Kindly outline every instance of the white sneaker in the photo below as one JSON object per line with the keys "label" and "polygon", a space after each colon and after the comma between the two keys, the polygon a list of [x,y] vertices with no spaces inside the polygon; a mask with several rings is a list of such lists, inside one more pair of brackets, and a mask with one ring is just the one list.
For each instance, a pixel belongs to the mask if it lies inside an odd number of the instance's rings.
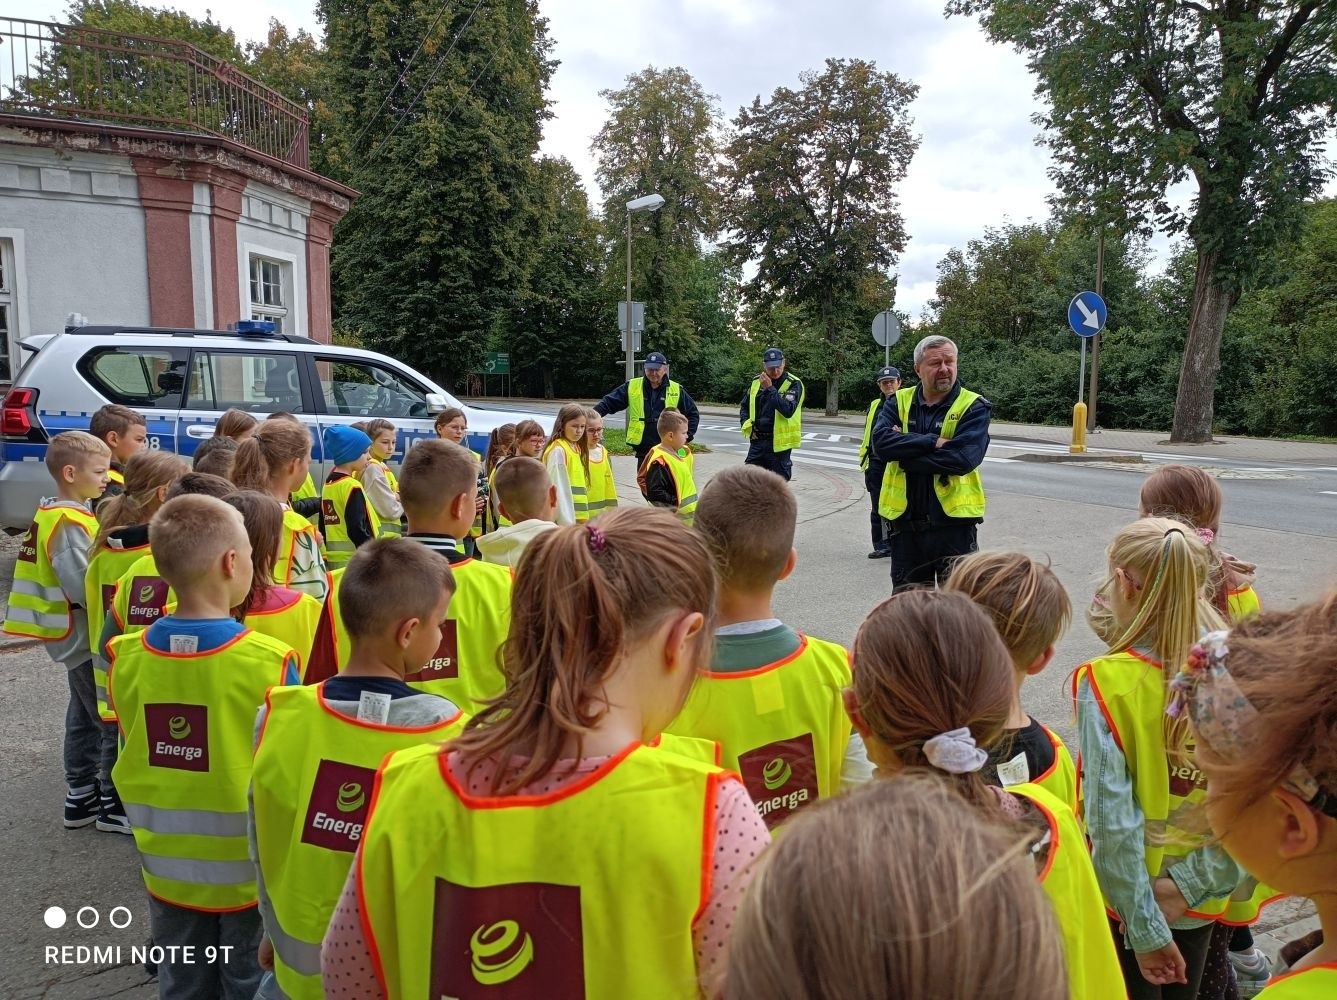
{"label": "white sneaker", "polygon": [[1271,978],[1271,962],[1259,949],[1255,948],[1249,953],[1229,952],[1229,958],[1235,972],[1239,997],[1244,1000],[1258,996],[1269,983]]}

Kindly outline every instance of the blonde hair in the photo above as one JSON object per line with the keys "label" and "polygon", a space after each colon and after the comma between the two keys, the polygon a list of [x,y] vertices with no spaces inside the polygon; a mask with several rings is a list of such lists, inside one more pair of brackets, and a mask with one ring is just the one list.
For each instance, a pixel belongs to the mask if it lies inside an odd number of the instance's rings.
{"label": "blonde hair", "polygon": [[312,445],[312,439],[306,427],[296,420],[276,419],[264,421],[251,437],[240,443],[233,468],[233,480],[238,488],[270,492],[278,485],[280,477],[286,475],[286,468],[292,461],[309,456]]}
{"label": "blonde hair", "polygon": [[498,502],[505,506],[509,517],[513,521],[537,517],[543,512],[552,482],[547,470],[543,463],[525,456],[516,456],[501,465],[496,471],[493,487]]}
{"label": "blonde hair", "polygon": [[853,792],[822,801],[788,822],[784,833],[761,855],[731,930],[726,1000],[816,1000],[828,997],[965,998],[988,997],[992,1000],[1066,1000],[1068,995],[1061,932],[1030,858],[1027,840],[986,821],[934,776],[909,773],[878,781]]}
{"label": "blonde hair", "polygon": [[[355,640],[379,636],[388,627],[411,617],[427,620],[443,595],[452,596],[457,588],[448,559],[415,541],[401,538],[381,538],[359,547],[344,572],[338,592],[341,613],[349,636]],[[440,623],[426,622],[431,628]]]}
{"label": "blonde hair", "polygon": [[84,431],[64,431],[49,440],[44,464],[53,478],[59,481],[65,467],[72,466],[79,470],[98,458],[111,460],[111,450],[101,438]]}
{"label": "blonde hair", "polygon": [[89,554],[95,553],[106,546],[109,535],[115,530],[129,526],[147,523],[161,504],[157,495],[160,488],[169,487],[190,470],[184,459],[171,452],[152,450],[134,454],[125,465],[123,493],[107,498],[98,508],[99,530]]}
{"label": "blonde hair", "polygon": [[695,530],[707,541],[723,586],[730,590],[753,593],[774,587],[792,551],[797,519],[797,503],[788,485],[779,475],[756,466],[735,464],[717,473],[701,491],[694,522]]}
{"label": "blonde hair", "polygon": [[525,755],[527,763],[507,779],[505,767],[495,769],[492,794],[509,794],[548,775],[559,761],[565,743],[574,736],[579,757],[583,736],[596,726],[608,707],[599,700],[601,688],[628,650],[657,629],[667,618],[682,611],[703,613],[707,621],[692,650],[693,661],[704,669],[712,654],[716,590],[714,573],[704,543],[668,511],[646,508],[618,508],[601,515],[598,525],[569,525],[542,533],[528,546],[515,577],[510,631],[500,653],[507,690],[474,718],[452,746],[471,768],[485,758],[507,763],[513,755]]}
{"label": "blonde hair", "polygon": [[[1217,479],[1198,467],[1171,463],[1160,467],[1146,478],[1138,496],[1141,517],[1168,517],[1184,521],[1195,529],[1205,529],[1213,534],[1219,531],[1224,498]],[[1229,616],[1229,594],[1235,587],[1247,584],[1248,580],[1233,568],[1207,535],[1205,536],[1212,570],[1207,589],[1212,603],[1222,615]]]}
{"label": "blonde hair", "polygon": [[677,408],[669,407],[660,412],[657,422],[657,431],[661,436],[666,432],[685,432],[690,425],[686,417]]}
{"label": "blonde hair", "polygon": [[1072,608],[1068,595],[1051,568],[1020,552],[975,552],[955,561],[944,589],[964,594],[989,613],[1017,669],[1025,670],[1066,632],[1071,618]]}
{"label": "blonde hair", "polygon": [[466,493],[477,484],[479,466],[471,451],[463,446],[443,439],[425,439],[420,441],[409,451],[401,465],[399,480],[400,500],[411,518],[446,509],[454,498]]}
{"label": "blonde hair", "polygon": [[[240,540],[247,537],[242,513],[221,500],[209,496],[185,495],[167,501],[152,518],[149,529],[150,546],[160,576],[178,593],[207,576],[226,552],[237,547]],[[249,574],[252,568],[248,565],[243,569]]]}
{"label": "blonde hair", "polygon": [[[1168,696],[1168,684],[1187,660],[1188,653],[1203,631],[1224,628],[1226,622],[1207,597],[1212,563],[1206,544],[1185,524],[1172,518],[1143,518],[1123,528],[1111,543],[1107,554],[1112,569],[1134,570],[1141,579],[1137,609],[1130,621],[1121,621],[1115,614],[1110,651],[1122,651],[1138,646],[1148,649],[1162,667]],[[1164,732],[1167,749],[1173,752],[1186,746],[1186,719],[1164,716]],[[1109,591],[1120,584],[1111,576],[1102,589]]]}
{"label": "blonde hair", "polygon": [[249,433],[255,429],[259,423],[258,419],[250,413],[234,407],[225,411],[219,419],[214,428],[214,437],[224,437],[236,440],[241,436]]}

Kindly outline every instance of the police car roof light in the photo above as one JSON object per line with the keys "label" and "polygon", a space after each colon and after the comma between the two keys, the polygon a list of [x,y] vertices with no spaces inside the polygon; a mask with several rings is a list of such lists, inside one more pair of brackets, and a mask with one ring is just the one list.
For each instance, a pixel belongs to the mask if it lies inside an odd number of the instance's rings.
{"label": "police car roof light", "polygon": [[240,320],[230,325],[229,330],[243,336],[273,336],[276,332],[276,325],[273,321],[263,320]]}

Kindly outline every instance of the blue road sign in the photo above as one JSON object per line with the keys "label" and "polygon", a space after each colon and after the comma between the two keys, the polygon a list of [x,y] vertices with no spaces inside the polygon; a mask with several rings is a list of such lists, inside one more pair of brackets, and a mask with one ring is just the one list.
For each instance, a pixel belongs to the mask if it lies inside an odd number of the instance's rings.
{"label": "blue road sign", "polygon": [[1071,301],[1068,310],[1068,322],[1073,331],[1080,337],[1088,338],[1098,333],[1105,327],[1108,316],[1106,303],[1099,295],[1090,291],[1079,292]]}

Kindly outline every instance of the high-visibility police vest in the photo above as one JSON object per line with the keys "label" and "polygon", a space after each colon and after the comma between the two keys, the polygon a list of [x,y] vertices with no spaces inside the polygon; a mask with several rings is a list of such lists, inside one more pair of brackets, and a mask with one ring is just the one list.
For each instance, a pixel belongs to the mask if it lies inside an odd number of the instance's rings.
{"label": "high-visibility police vest", "polygon": [[752,670],[732,672],[706,672],[698,677],[689,698],[676,719],[665,730],[671,734],[715,741],[721,746],[721,765],[739,773],[765,822],[772,828],[804,805],[838,793],[844,755],[852,727],[843,706],[842,690],[851,684],[849,653],[840,645],[800,635],[800,649],[780,661]]}
{"label": "high-visibility police vest", "polygon": [[545,465],[552,450],[560,447],[563,451],[572,497],[576,523],[583,523],[589,519],[588,498],[588,483],[585,466],[578,449],[565,439],[559,439],[548,444],[543,452],[542,459]]}
{"label": "high-visibility police vest", "polygon": [[1102,1000],[1120,994],[1123,981],[1118,953],[1105,914],[1101,892],[1083,833],[1072,811],[1058,799],[1036,784],[1024,783],[1008,788],[1009,792],[1030,801],[1047,821],[1050,835],[1047,859],[1039,877],[1043,888],[1055,910],[1063,941],[1068,976],[1069,996],[1073,1000]]}
{"label": "high-visibility police vest", "polygon": [[[981,518],[985,515],[986,500],[982,479],[977,468],[964,475],[958,476],[937,475],[933,479],[935,492],[945,515],[949,517],[970,518]],[[889,520],[895,520],[904,514],[908,505],[906,475],[899,462],[888,462],[884,473],[879,499],[879,514]],[[945,416],[939,436],[948,439],[952,438],[962,417],[980,394],[962,388]],[[896,394],[900,426],[908,430],[912,402],[917,386],[900,389]]]}
{"label": "high-visibility police vest", "polygon": [[321,686],[272,688],[266,698],[267,712],[254,757],[252,788],[258,860],[274,919],[265,929],[274,946],[275,973],[284,995],[295,1000],[321,1000],[325,995],[320,978],[320,946],[360,841],[377,769],[388,753],[426,743],[437,743],[459,734],[466,718],[461,712],[434,725],[407,727],[378,724],[345,715],[327,704]]}
{"label": "high-visibility police vest", "polygon": [[[1144,815],[1146,868],[1152,879],[1165,874],[1170,866],[1207,842],[1202,835],[1189,833],[1179,822],[1201,810],[1205,797],[1205,778],[1192,757],[1191,747],[1185,749],[1181,759],[1170,759],[1165,743],[1163,726],[1166,700],[1166,682],[1161,664],[1131,650],[1102,656],[1080,666],[1073,676],[1074,699],[1081,679],[1087,679],[1093,695],[1124,757],[1133,783],[1133,792]],[[1190,918],[1215,920],[1224,914],[1230,896],[1207,900],[1185,914]]]}
{"label": "high-visibility police vest", "polygon": [[[789,451],[800,447],[802,440],[801,422],[802,418],[802,409],[806,388],[795,379],[786,374],[777,390],[782,394],[796,384],[800,385],[798,406],[792,417],[787,417],[777,410],[773,411],[773,427],[772,448],[774,452]],[[760,378],[754,378],[749,389],[749,414],[741,429],[744,436],[750,438],[757,419],[757,397],[760,390]]]}
{"label": "high-visibility police vest", "polygon": [[[381,518],[378,512],[379,526],[378,537],[399,537],[403,534],[399,519]],[[397,478],[386,462],[373,458],[369,462],[379,466],[391,491],[398,495],[399,488]]]}
{"label": "high-visibility police vest", "polygon": [[131,567],[150,552],[148,543],[129,547],[122,547],[119,539],[114,536],[107,539],[107,545],[94,554],[88,564],[85,579],[85,606],[87,610],[95,687],[100,716],[107,721],[114,721],[107,707],[107,691],[106,652],[98,645],[106,618],[110,613],[117,590],[117,582]]}
{"label": "high-visibility police vest", "polygon": [[673,481],[677,498],[676,515],[690,527],[694,522],[694,514],[698,501],[698,494],[694,479],[694,460],[690,450],[685,450],[685,454],[671,452],[659,445],[654,445],[646,457],[646,467],[658,463],[666,467]]}
{"label": "high-visibility police vest", "polygon": [[1295,972],[1289,973],[1273,978],[1262,994],[1266,1000],[1328,1000],[1337,995],[1337,962],[1320,964]]}
{"label": "high-visibility police vest", "polygon": [[323,601],[328,593],[327,569],[316,530],[310,521],[286,506],[283,513],[282,532],[279,553],[274,569],[275,583],[309,594],[319,601]]}
{"label": "high-visibility police vest", "polygon": [[1231,623],[1237,623],[1251,617],[1257,616],[1262,611],[1260,599],[1252,585],[1246,586],[1229,592],[1227,596],[1227,607],[1228,617]]}
{"label": "high-visibility police vest", "polygon": [[597,460],[591,456],[589,466],[587,505],[589,517],[594,517],[603,512],[617,506],[616,486],[611,466],[611,457],[606,446],[601,448],[602,457]]}
{"label": "high-visibility police vest", "polygon": [[447,698],[471,716],[481,711],[486,700],[501,695],[506,686],[498,655],[509,630],[513,574],[508,567],[469,558],[451,564],[456,586],[441,632],[441,641],[434,657],[418,671],[405,677],[410,685],[420,690]]}
{"label": "high-visibility police vest", "polygon": [[373,507],[367,499],[361,483],[352,475],[341,475],[337,478],[326,481],[322,493],[322,522],[324,530],[327,565],[344,566],[357,550],[348,533],[347,509],[350,498],[355,493],[362,493],[363,505],[367,514],[372,538],[376,537],[380,529],[380,521]]}
{"label": "high-visibility police vest", "polygon": [[[376,973],[389,999],[482,995],[485,988],[503,986],[506,997],[582,997],[594,1000],[631,997],[696,998],[699,992],[691,923],[709,900],[714,798],[726,773],[709,765],[635,744],[577,783],[542,796],[476,797],[460,786],[436,747],[415,748],[392,755],[381,768],[361,851],[354,867]],[[638,872],[638,891],[628,892],[627,871]],[[543,844],[542,851],[516,848],[522,844]]]}
{"label": "high-visibility police vest", "polygon": [[83,530],[90,543],[97,530],[96,517],[85,509],[61,504],[39,507],[18,552],[6,618],[3,627],[4,633],[55,642],[69,635],[74,625],[73,608],[61,585],[51,561],[50,544],[58,529],[67,523],[71,530]]}
{"label": "high-visibility police vest", "polygon": [[247,790],[251,774],[252,736],[255,714],[269,687],[282,684],[292,648],[248,629],[223,647],[203,653],[162,653],[147,646],[145,633],[117,637],[110,642],[109,688],[112,707],[118,718],[123,743],[112,774],[133,829],[146,887],[153,896],[178,906],[207,911],[228,911],[256,905],[255,869],[247,848]]}
{"label": "high-visibility police vest", "polygon": [[[645,396],[645,377],[635,378],[628,382],[628,424],[625,437],[627,443],[634,446],[643,442],[646,419]],[[678,408],[681,396],[681,385],[670,379],[666,388],[664,409]]]}
{"label": "high-visibility police vest", "polygon": [[870,403],[867,413],[859,453],[859,466],[861,470],[867,470],[871,455],[871,434],[877,416],[886,397],[880,397]]}
{"label": "high-visibility police vest", "polygon": [[339,590],[345,568],[341,567],[330,572],[330,588],[327,600],[334,639],[337,667],[340,672],[347,666],[351,656],[351,638],[344,623],[339,603]]}

